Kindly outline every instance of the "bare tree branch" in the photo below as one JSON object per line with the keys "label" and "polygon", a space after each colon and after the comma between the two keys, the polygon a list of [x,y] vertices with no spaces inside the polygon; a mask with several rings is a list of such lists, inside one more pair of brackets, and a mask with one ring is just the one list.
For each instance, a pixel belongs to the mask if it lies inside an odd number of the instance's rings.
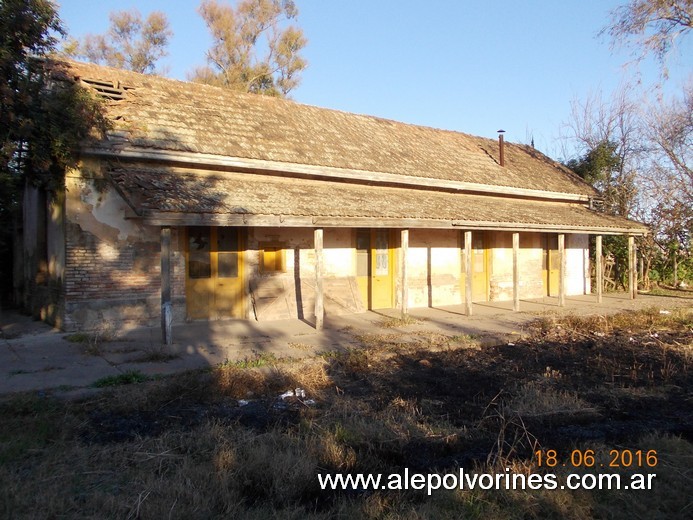
{"label": "bare tree branch", "polygon": [[611,39],[612,49],[623,46],[633,48],[636,60],[640,61],[652,52],[660,63],[662,73],[667,76],[666,58],[675,46],[676,40],[688,34],[693,27],[693,0],[631,0],[626,4],[618,7],[611,12],[611,19],[609,24],[601,30],[600,35],[608,34]]}

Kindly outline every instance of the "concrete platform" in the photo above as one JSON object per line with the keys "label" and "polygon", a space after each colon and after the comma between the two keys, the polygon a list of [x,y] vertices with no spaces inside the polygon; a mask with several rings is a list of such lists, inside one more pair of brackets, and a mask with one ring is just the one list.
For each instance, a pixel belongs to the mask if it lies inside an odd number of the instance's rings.
{"label": "concrete platform", "polygon": [[400,312],[393,309],[341,316],[326,316],[324,331],[317,332],[311,322],[299,320],[256,322],[242,320],[202,321],[176,325],[173,332],[174,344],[169,347],[161,346],[161,331],[157,328],[141,328],[126,332],[113,341],[95,342],[92,334],[84,333],[82,342],[67,341],[69,335],[17,313],[2,311],[0,315],[0,394],[29,391],[55,391],[66,392],[90,386],[100,378],[136,371],[150,375],[164,375],[262,356],[275,356],[279,358],[303,358],[324,351],[344,349],[361,345],[359,338],[365,335],[399,335],[403,341],[416,334],[473,335],[485,344],[508,342],[522,335],[524,325],[538,316],[552,313],[585,315],[596,314],[606,315],[624,311],[655,307],[662,309],[693,305],[693,300],[673,297],[641,295],[633,301],[623,294],[604,295],[603,304],[596,304],[596,296],[588,295],[567,298],[566,307],[560,308],[556,297],[522,301],[520,312],[512,312],[512,302],[487,302],[474,304],[472,317],[465,315],[463,306],[410,309],[414,323],[403,325],[399,322]]}

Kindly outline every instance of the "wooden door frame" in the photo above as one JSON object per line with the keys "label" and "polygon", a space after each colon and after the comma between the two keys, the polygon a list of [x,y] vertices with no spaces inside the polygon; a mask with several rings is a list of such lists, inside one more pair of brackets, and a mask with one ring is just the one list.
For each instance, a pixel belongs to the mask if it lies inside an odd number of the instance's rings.
{"label": "wooden door frame", "polygon": [[[188,295],[190,282],[189,271],[189,239],[190,228],[205,227],[209,229],[210,245],[210,284],[212,285],[213,297],[216,301],[216,291],[218,276],[218,229],[222,227],[228,227],[236,230],[238,243],[237,252],[237,277],[241,292],[238,299],[238,312],[233,316],[228,316],[224,318],[247,318],[247,296],[248,292],[245,254],[247,239],[247,228],[230,226],[185,226],[184,238],[185,270],[184,268],[186,299],[186,319],[206,319],[204,318],[190,318],[190,312]],[[207,314],[206,320],[222,319],[218,316],[215,303],[213,303],[212,308]]]}
{"label": "wooden door frame", "polygon": [[367,310],[373,310],[373,279],[375,276],[376,261],[375,246],[377,232],[383,230],[387,232],[388,242],[388,261],[389,269],[388,273],[389,283],[389,307],[381,307],[384,308],[394,308],[395,302],[395,280],[398,273],[398,269],[396,260],[397,236],[396,230],[389,228],[352,228],[352,240],[354,255],[354,263],[357,279],[362,277],[358,275],[358,238],[357,238],[359,230],[364,230],[368,231],[369,241],[368,257],[369,267],[367,294],[367,301],[363,302]]}

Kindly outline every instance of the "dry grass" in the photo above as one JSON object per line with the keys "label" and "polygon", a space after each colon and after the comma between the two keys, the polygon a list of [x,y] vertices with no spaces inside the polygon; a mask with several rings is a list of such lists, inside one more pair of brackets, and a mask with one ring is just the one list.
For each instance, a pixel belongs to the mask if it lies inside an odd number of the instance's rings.
{"label": "dry grass", "polygon": [[[689,518],[693,445],[674,431],[691,434],[689,403],[691,344],[690,314],[683,311],[668,315],[650,312],[611,317],[543,317],[532,326],[533,340],[515,345],[479,348],[471,338],[424,334],[361,337],[362,347],[297,362],[269,362],[260,366],[227,363],[210,372],[193,372],[137,385],[113,388],[83,402],[65,402],[47,397],[20,395],[0,400],[0,517],[7,518],[379,518],[524,518]],[[403,467],[419,473],[473,471],[527,474],[540,471],[533,451],[552,448],[567,454],[575,448],[592,449],[604,459],[612,449],[658,450],[656,488],[649,491],[492,490],[438,491],[429,496],[419,491],[320,491],[318,473],[351,472],[403,473]],[[278,396],[296,388],[306,393],[283,398]],[[555,473],[564,477],[572,468],[557,467]]]}
{"label": "dry grass", "polygon": [[527,328],[533,339],[541,340],[554,339],[563,339],[578,340],[588,337],[598,337],[618,331],[629,333],[648,333],[653,334],[659,331],[684,331],[693,329],[693,307],[683,307],[667,310],[652,307],[638,312],[625,312],[612,315],[592,315],[588,316],[566,315],[551,315],[539,318],[530,324]]}
{"label": "dry grass", "polygon": [[102,344],[116,340],[117,335],[115,326],[112,322],[104,321],[92,330],[88,332],[81,332],[75,333],[65,336],[65,340],[75,343],[79,343],[83,345],[85,354],[97,356],[101,355]]}
{"label": "dry grass", "polygon": [[398,328],[421,323],[423,320],[412,316],[408,314],[402,317],[393,317],[385,319],[379,325],[384,328]]}

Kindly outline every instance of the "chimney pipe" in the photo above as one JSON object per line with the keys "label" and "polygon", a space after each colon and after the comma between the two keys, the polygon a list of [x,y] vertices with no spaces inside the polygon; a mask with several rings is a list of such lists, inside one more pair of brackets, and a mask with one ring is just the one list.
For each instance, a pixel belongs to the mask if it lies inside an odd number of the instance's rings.
{"label": "chimney pipe", "polygon": [[500,166],[503,167],[505,166],[504,151],[504,138],[503,133],[504,135],[505,130],[501,129],[499,131],[498,129],[499,139],[499,158]]}

